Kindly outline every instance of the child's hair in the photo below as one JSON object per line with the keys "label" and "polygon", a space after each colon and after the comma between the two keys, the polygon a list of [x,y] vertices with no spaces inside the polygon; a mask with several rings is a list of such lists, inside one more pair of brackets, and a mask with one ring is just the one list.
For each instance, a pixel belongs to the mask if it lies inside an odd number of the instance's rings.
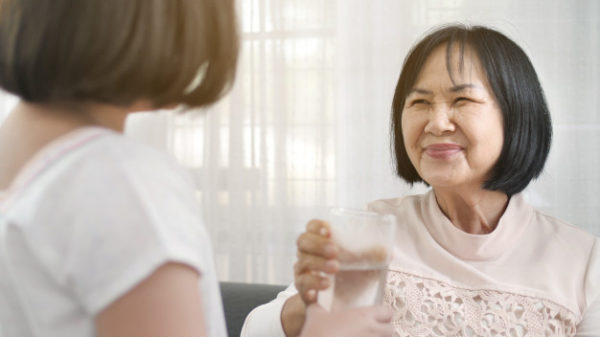
{"label": "child's hair", "polygon": [[183,104],[189,107],[197,107],[215,102],[230,86],[235,75],[239,43],[233,0],[0,0],[0,86],[30,103],[66,103],[89,102],[127,105],[138,99],[147,99],[157,107],[170,104]]}

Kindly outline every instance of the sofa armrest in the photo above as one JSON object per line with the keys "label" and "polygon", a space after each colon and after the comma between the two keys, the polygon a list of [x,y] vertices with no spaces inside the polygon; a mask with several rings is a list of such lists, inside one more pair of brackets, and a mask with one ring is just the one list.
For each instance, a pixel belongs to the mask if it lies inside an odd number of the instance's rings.
{"label": "sofa armrest", "polygon": [[245,319],[251,310],[260,305],[268,302],[274,299],[278,293],[286,289],[285,285],[276,285],[256,284],[229,282],[220,282],[220,288],[223,304],[227,328],[229,337],[239,337]]}

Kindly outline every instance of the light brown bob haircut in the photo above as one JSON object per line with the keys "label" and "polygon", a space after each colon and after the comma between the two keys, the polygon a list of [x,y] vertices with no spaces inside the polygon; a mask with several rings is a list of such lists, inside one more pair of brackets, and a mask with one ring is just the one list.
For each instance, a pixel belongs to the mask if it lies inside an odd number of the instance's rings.
{"label": "light brown bob haircut", "polygon": [[0,0],[0,87],[30,103],[67,104],[86,102],[127,105],[139,99],[147,99],[156,107],[179,104],[189,107],[199,107],[215,102],[229,89],[235,76],[239,45],[238,28],[236,22],[234,0]]}

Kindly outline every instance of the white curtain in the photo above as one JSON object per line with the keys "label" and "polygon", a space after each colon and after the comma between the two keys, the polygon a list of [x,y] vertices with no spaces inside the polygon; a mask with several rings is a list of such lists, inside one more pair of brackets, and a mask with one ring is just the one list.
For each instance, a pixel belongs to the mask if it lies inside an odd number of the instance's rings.
{"label": "white curtain", "polygon": [[518,42],[529,55],[538,72],[550,106],[554,124],[554,141],[544,175],[526,190],[527,198],[540,209],[600,236],[600,172],[600,33],[600,0],[567,1],[559,0],[484,0],[237,0],[244,41],[236,85],[224,100],[206,111],[185,115],[162,112],[136,115],[129,119],[127,132],[132,136],[170,152],[194,174],[206,224],[212,236],[220,280],[285,284],[292,281],[292,268],[295,258],[295,239],[310,218],[326,216],[327,208],[336,205],[361,207],[371,200],[423,192],[424,186],[409,187],[393,175],[389,141],[389,112],[395,84],[405,55],[415,41],[436,25],[455,21],[496,27]]}

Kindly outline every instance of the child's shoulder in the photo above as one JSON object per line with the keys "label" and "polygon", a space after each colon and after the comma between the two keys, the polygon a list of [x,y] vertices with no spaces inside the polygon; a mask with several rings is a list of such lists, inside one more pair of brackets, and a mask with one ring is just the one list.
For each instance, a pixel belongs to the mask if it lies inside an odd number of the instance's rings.
{"label": "child's shoulder", "polygon": [[71,165],[66,165],[64,173],[71,177],[86,181],[93,180],[97,184],[105,185],[128,184],[134,184],[171,185],[176,182],[187,184],[189,177],[187,173],[177,162],[174,157],[165,152],[148,145],[139,142],[121,134],[113,133],[106,135],[89,145],[85,150],[78,154],[74,154]]}
{"label": "child's shoulder", "polygon": [[15,202],[25,199],[30,201],[55,199],[79,201],[82,197],[105,199],[118,193],[131,193],[152,188],[156,190],[167,187],[187,188],[190,184],[190,178],[183,168],[178,165],[174,158],[163,152],[118,133],[107,130],[84,130],[51,145],[35,160],[21,176],[20,182],[9,192],[9,198]]}

